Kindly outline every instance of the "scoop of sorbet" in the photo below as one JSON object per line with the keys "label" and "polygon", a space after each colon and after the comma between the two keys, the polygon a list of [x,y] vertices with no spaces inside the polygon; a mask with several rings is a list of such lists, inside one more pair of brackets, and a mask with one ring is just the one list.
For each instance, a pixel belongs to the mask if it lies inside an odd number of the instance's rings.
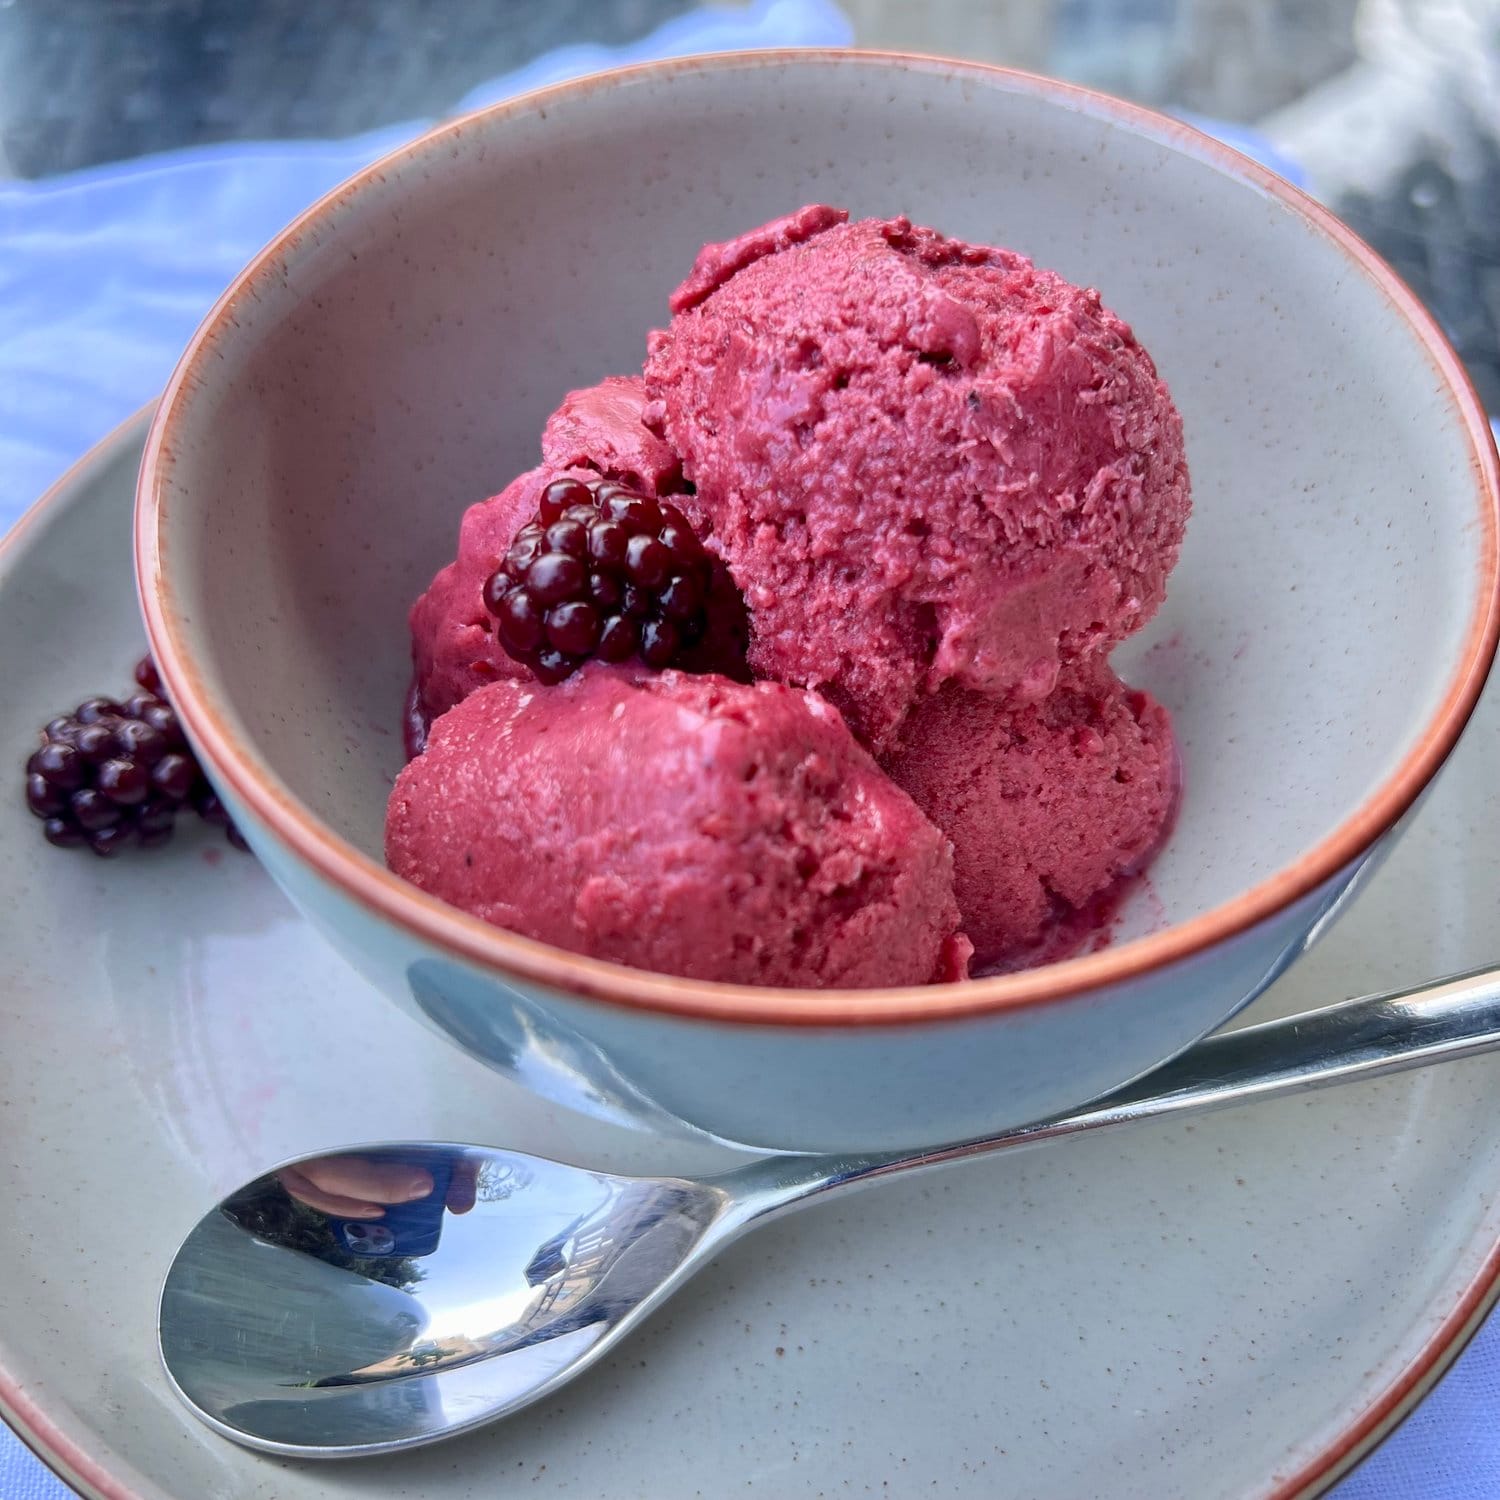
{"label": "scoop of sorbet", "polygon": [[1060,959],[1102,928],[1124,883],[1148,863],[1168,834],[1179,790],[1178,761],[1168,713],[1154,698],[1123,686],[1104,662],[1066,670],[1056,691],[1043,703],[1007,708],[981,695],[950,688],[921,704],[906,721],[898,748],[884,758],[885,769],[953,843],[958,901],[977,971],[993,971]]}
{"label": "scoop of sorbet", "polygon": [[553,687],[502,680],[472,693],[433,724],[427,747],[398,777],[386,813],[386,855],[391,869],[434,895],[497,926],[589,956],[691,978],[773,986],[859,988],[920,984],[964,977],[970,946],[959,930],[951,853],[944,837],[853,739],[836,710],[814,694],[770,683],[740,684],[716,675],[634,673],[594,666]]}
{"label": "scoop of sorbet", "polygon": [[815,206],[705,251],[674,297],[671,327],[652,336],[646,371],[646,420],[679,456],[695,491],[682,505],[743,590],[751,619],[750,663],[756,675],[823,689],[868,743],[885,747],[914,703],[947,684],[1017,701],[1038,701],[1053,689],[1063,664],[1101,653],[1144,623],[1161,602],[1190,506],[1181,419],[1148,354],[1098,296],[1008,250],[966,245],[900,219],[845,223],[842,211]]}

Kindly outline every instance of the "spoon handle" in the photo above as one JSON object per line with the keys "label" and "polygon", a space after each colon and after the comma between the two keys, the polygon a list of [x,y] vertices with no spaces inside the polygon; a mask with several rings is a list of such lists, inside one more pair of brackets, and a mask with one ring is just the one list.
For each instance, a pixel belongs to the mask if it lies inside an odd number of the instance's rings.
{"label": "spoon handle", "polygon": [[1285,1096],[1348,1081],[1378,1077],[1442,1061],[1480,1054],[1500,1047],[1500,967],[1486,967],[1403,990],[1359,998],[1206,1038],[1151,1072],[1075,1112],[1017,1127],[987,1138],[914,1154],[764,1159],[719,1180],[742,1201],[748,1223],[804,1200],[894,1173],[933,1167],[1006,1149],[1136,1121],[1206,1112],[1253,1100]]}

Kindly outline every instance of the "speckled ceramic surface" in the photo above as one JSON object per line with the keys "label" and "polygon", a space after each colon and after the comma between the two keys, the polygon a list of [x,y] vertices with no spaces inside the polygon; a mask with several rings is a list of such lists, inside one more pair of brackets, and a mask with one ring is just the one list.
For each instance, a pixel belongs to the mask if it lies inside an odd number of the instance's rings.
{"label": "speckled ceramic surface", "polygon": [[[374,997],[296,916],[254,864],[193,838],[134,866],[49,851],[16,797],[0,813],[0,1406],[89,1493],[143,1500],[446,1500],[517,1495],[652,1500],[767,1493],[783,1500],[839,1494],[1262,1500],[1312,1491],[1440,1365],[1500,1271],[1500,1137],[1493,1128],[1500,1059],[1478,1060],[1271,1106],[1075,1141],[886,1188],[772,1226],[732,1251],[614,1358],[548,1405],[478,1435],[393,1461],[298,1467],[238,1450],[202,1429],[172,1398],[154,1359],[155,1289],[180,1236],[218,1195],[273,1160],[367,1135],[464,1137],[621,1166],[690,1169],[708,1164],[707,1152],[606,1131],[508,1086]],[[131,486],[144,427],[139,421],[99,450],[12,538],[0,560],[0,698],[15,762],[32,722],[125,675],[141,641],[126,557]],[[1336,931],[1247,1014],[1257,1018],[1491,959],[1500,874],[1500,809],[1490,792],[1500,743],[1500,699],[1493,692],[1409,834]],[[40,636],[39,610],[59,594],[91,601]]]}
{"label": "speckled ceramic surface", "polygon": [[[539,1076],[545,1051],[557,1096],[584,1107],[614,1085],[730,1140],[805,1150],[933,1145],[1077,1104],[1154,1065],[1230,1015],[1299,947],[1370,846],[1414,798],[1461,724],[1495,645],[1496,502],[1489,431],[1430,319],[1339,225],[1253,163],[1159,115],[1026,76],[936,59],[792,53],[694,59],[597,76],[447,125],[336,190],[255,260],[200,329],[167,389],[142,476],[137,560],[158,660],[218,786],[273,874],[369,978],[513,1075]],[[1123,672],[1174,710],[1187,787],[1176,829],[1124,916],[1120,941],[1105,952],[1024,975],[882,995],[748,991],[638,975],[498,932],[397,881],[380,862],[385,799],[402,755],[397,720],[410,669],[405,613],[452,548],[460,512],[535,461],[540,424],[568,388],[641,365],[646,335],[700,246],[822,197],[862,214],[906,214],[969,240],[1010,245],[1102,292],[1151,350],[1183,410],[1196,507],[1164,610],[1119,656]]]}

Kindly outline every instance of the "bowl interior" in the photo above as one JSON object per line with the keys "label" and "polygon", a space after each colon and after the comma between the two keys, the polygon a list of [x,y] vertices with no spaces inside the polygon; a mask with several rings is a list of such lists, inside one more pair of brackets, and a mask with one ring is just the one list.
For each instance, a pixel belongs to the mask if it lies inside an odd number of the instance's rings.
{"label": "bowl interior", "polygon": [[1328,235],[1189,136],[1030,80],[914,60],[749,57],[619,75],[523,101],[453,127],[335,196],[256,266],[178,381],[158,469],[161,588],[198,691],[274,778],[341,837],[378,861],[386,792],[401,761],[400,714],[409,673],[406,609],[436,568],[452,556],[460,512],[536,461],[541,423],[568,388],[641,366],[645,338],[699,247],[814,199],[860,214],[905,214],[967,239],[1010,245],[1100,291],[1150,348],[1183,410],[1197,508],[1164,611],[1117,659],[1126,678],[1157,693],[1176,714],[1187,778],[1181,821],[1124,922],[1127,935],[1203,913],[1284,867],[1346,820],[1414,748],[1449,688],[1480,598],[1482,532],[1469,444],[1452,392],[1399,307]]}

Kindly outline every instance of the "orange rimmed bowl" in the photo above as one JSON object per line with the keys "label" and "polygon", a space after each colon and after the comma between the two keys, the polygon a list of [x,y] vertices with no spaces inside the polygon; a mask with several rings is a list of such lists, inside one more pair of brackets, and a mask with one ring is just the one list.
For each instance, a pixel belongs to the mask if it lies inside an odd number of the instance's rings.
{"label": "orange rimmed bowl", "polygon": [[[1462,731],[1496,649],[1498,483],[1489,428],[1455,357],[1409,292],[1351,232],[1266,170],[1176,122],[1086,91],[980,65],[894,55],[792,52],[697,58],[631,68],[538,92],[437,129],[367,170],[307,212],[244,271],[197,332],[167,390],[149,440],[138,497],[136,562],[153,651],[202,760],[263,862],[310,918],[379,988],[508,1075],[567,1104],[657,1128],[679,1121],[735,1142],[793,1150],[872,1149],[938,1144],[1075,1105],[1149,1069],[1234,1013],[1304,948],[1418,799]],[[900,212],[966,239],[1011,245],[1104,294],[1151,350],[1183,410],[1197,508],[1165,609],[1116,661],[1175,712],[1188,782],[1179,825],[1104,951],[1017,975],[920,990],[809,992],[710,985],[593,962],[486,926],[399,881],[381,863],[384,799],[401,760],[400,709],[409,674],[406,607],[453,549],[460,511],[534,462],[540,425],[566,389],[640,366],[645,337],[698,247],[817,198],[884,216]]]}

